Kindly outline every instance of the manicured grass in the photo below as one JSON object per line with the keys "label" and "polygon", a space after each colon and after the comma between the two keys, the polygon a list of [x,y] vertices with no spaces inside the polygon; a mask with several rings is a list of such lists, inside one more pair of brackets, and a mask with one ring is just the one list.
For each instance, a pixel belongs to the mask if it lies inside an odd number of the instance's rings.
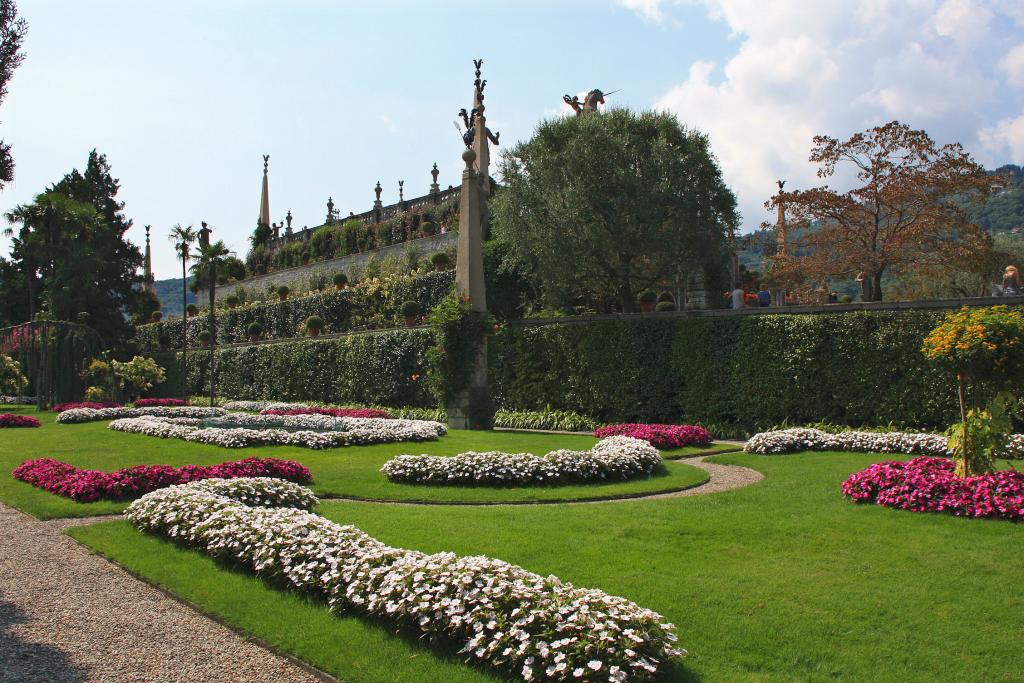
{"label": "manicured grass", "polygon": [[108,501],[82,504],[43,491],[11,477],[9,472],[26,459],[51,457],[85,468],[111,470],[136,464],[211,464],[253,456],[295,459],[310,468],[314,478],[312,489],[319,495],[391,500],[449,502],[530,501],[580,499],[636,495],[678,490],[706,482],[707,473],[684,463],[670,462],[649,478],[620,482],[541,487],[452,487],[393,484],[378,470],[388,459],[402,453],[451,455],[470,450],[544,453],[561,448],[585,450],[597,442],[593,437],[528,433],[455,431],[435,442],[386,444],[321,450],[276,446],[233,449],[108,430],[106,421],[67,426],[55,423],[55,415],[21,407],[10,411],[36,415],[44,423],[40,429],[0,429],[0,500],[41,518],[96,515],[119,512],[128,504]]}
{"label": "manicured grass", "polygon": [[[714,460],[754,467],[767,477],[756,485],[714,495],[587,505],[471,507],[393,506],[353,502],[324,502],[317,511],[339,522],[353,524],[391,545],[435,552],[443,550],[501,558],[532,570],[623,596],[658,611],[677,625],[682,645],[692,653],[671,680],[739,681],[845,680],[1021,680],[1024,658],[1019,642],[1024,626],[1024,601],[1018,559],[1024,555],[1024,526],[998,521],[960,519],[938,514],[918,514],[850,503],[840,495],[839,484],[852,472],[889,457],[855,454],[811,453],[785,456],[723,455]],[[270,595],[266,586],[117,523],[72,530],[76,538],[238,625],[347,680],[470,680],[484,675],[358,622],[326,628],[322,608],[294,596]]]}

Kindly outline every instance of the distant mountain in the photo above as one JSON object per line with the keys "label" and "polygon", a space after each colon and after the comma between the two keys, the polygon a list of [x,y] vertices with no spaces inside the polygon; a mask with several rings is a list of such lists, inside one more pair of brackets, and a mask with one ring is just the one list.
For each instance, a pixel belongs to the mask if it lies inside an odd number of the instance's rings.
{"label": "distant mountain", "polygon": [[1024,169],[1015,165],[1005,165],[990,173],[1002,176],[1000,183],[995,187],[992,195],[985,203],[971,211],[972,218],[982,228],[994,234],[1011,232],[1017,234],[1024,232]]}
{"label": "distant mountain", "polygon": [[[183,313],[182,296],[182,278],[154,281],[154,287],[157,295],[161,302],[161,309],[165,317],[181,317]],[[189,290],[187,297],[187,303],[196,303],[196,295]],[[188,281],[191,282],[191,276]]]}

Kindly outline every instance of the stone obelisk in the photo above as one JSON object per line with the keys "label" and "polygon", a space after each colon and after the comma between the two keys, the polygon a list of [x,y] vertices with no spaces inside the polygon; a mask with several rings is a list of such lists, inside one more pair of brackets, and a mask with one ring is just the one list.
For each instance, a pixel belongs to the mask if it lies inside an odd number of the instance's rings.
{"label": "stone obelisk", "polygon": [[[483,60],[477,60],[472,117],[472,145],[461,154],[465,165],[462,176],[455,283],[457,295],[468,298],[472,310],[486,315],[487,307],[482,247],[487,212],[486,203],[489,192],[489,141],[498,139],[487,130],[483,101],[483,89],[485,82],[480,79],[480,66]],[[486,429],[492,427],[494,410],[489,387],[487,365],[487,341],[485,336],[478,347],[468,386],[446,406],[450,427],[457,429]]]}
{"label": "stone obelisk", "polygon": [[271,226],[270,219],[269,194],[268,171],[269,155],[263,155],[264,163],[260,209],[259,220],[259,225],[269,227]]}

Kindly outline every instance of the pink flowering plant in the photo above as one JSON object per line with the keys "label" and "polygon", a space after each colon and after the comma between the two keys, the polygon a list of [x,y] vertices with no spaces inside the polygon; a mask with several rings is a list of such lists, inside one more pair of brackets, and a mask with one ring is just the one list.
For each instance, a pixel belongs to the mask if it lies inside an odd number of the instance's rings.
{"label": "pink flowering plant", "polygon": [[310,470],[296,461],[268,458],[250,458],[208,466],[191,464],[180,467],[165,465],[139,465],[110,472],[82,469],[54,459],[46,458],[26,461],[12,472],[14,477],[52,493],[68,497],[79,502],[133,499],[157,489],[204,479],[228,479],[258,477],[283,479],[299,483],[310,482]]}
{"label": "pink flowering plant", "polygon": [[133,406],[137,408],[150,407],[171,407],[188,406],[187,402],[181,399],[171,398],[144,398],[142,399],[138,399],[133,402]]}
{"label": "pink flowering plant", "polygon": [[692,446],[703,447],[710,445],[713,439],[712,434],[704,427],[689,425],[651,424],[628,423],[608,425],[595,430],[594,436],[601,439],[611,436],[626,436],[647,441],[653,446],[662,450],[668,450]]}
{"label": "pink flowering plant", "polygon": [[50,411],[59,413],[68,410],[83,408],[95,409],[112,408],[122,407],[119,403],[107,401],[83,401],[81,402],[74,402],[60,403],[53,406]]}
{"label": "pink flowering plant", "polygon": [[365,418],[393,419],[393,416],[382,410],[367,408],[335,408],[303,406],[283,409],[275,408],[262,410],[259,414],[266,415],[291,416],[298,415],[326,415],[336,417]]}
{"label": "pink flowering plant", "polygon": [[890,461],[878,463],[851,475],[842,485],[842,493],[858,503],[874,503],[882,506],[919,512],[943,512],[963,517],[1007,519],[1017,521],[1024,520],[1024,473],[1015,470],[1001,471],[966,477],[957,475],[955,461],[946,458],[919,457],[906,461]]}
{"label": "pink flowering plant", "polygon": [[0,428],[38,427],[42,426],[40,421],[34,417],[30,416],[7,413],[0,413]]}

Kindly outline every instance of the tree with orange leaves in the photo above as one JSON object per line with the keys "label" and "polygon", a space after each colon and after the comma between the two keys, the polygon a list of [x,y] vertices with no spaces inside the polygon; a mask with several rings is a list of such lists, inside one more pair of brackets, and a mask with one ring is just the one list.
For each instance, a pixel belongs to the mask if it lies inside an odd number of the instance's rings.
{"label": "tree with orange leaves", "polygon": [[818,177],[831,178],[840,167],[852,167],[858,182],[853,189],[841,193],[827,186],[789,192],[781,191],[764,205],[771,210],[783,203],[790,216],[790,226],[804,228],[787,255],[775,260],[772,271],[777,278],[798,277],[816,282],[832,277],[851,277],[861,272],[871,282],[872,301],[882,301],[882,275],[918,270],[942,270],[953,261],[991,250],[991,238],[968,218],[967,203],[988,197],[992,179],[957,142],[938,147],[927,133],[894,121],[842,140],[826,136],[815,136],[810,161],[819,164]]}

